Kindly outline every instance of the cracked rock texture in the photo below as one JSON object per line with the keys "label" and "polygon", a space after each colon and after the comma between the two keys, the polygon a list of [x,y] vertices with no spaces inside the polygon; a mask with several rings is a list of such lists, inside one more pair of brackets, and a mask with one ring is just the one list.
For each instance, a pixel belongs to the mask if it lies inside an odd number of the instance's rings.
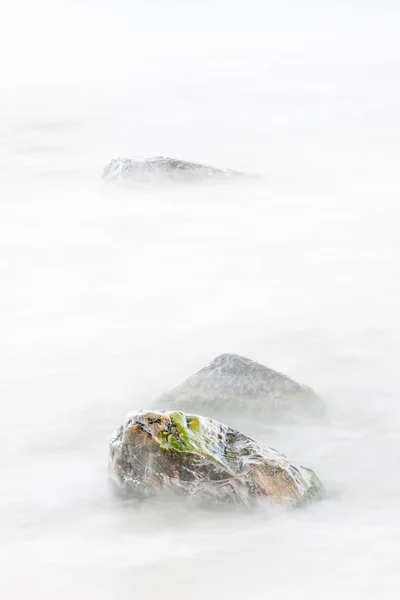
{"label": "cracked rock texture", "polygon": [[294,464],[283,454],[229,427],[211,419],[181,412],[153,411],[142,410],[128,415],[124,424],[116,430],[110,443],[109,466],[111,475],[118,485],[138,497],[145,498],[169,492],[209,503],[226,503],[248,505],[258,500],[285,507],[297,506],[320,496],[322,492],[322,486],[315,474],[309,469]]}

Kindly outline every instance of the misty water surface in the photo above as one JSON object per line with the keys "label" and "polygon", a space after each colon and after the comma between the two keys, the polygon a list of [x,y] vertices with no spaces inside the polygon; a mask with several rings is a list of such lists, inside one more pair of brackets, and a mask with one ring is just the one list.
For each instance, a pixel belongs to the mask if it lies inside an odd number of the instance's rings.
{"label": "misty water surface", "polygon": [[[85,0],[78,2],[36,0],[10,4],[0,25],[2,68],[0,106],[0,336],[2,425],[1,446],[1,586],[3,598],[178,598],[372,598],[398,598],[400,586],[399,372],[400,330],[399,150],[400,146],[399,9],[397,2],[292,1],[273,2]],[[107,481],[108,439],[130,409],[152,406],[152,399],[222,352],[239,352],[309,385],[326,400],[328,415],[322,423],[243,423],[243,430],[285,453],[296,462],[314,468],[330,493],[326,501],[292,513],[190,510],[186,506],[153,502],[134,507],[113,497]],[[113,156],[161,154],[264,175],[259,182],[211,186],[124,190],[106,187],[100,178],[102,168]]]}

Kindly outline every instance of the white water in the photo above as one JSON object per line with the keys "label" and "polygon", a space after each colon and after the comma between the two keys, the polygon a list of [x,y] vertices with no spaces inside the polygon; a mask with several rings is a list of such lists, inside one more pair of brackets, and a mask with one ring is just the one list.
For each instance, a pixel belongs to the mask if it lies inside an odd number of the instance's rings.
{"label": "white water", "polygon": [[[192,598],[398,598],[400,586],[399,370],[400,332],[400,217],[398,165],[400,144],[399,9],[397,2],[271,2],[85,0],[79,2],[14,2],[0,23],[1,77],[0,162],[1,388],[1,590],[4,598]],[[244,424],[242,428],[316,471],[331,494],[328,500],[292,514],[209,512],[151,503],[138,507],[121,505],[107,487],[107,444],[112,431],[130,409],[152,405],[150,400],[223,351],[245,354],[312,386],[327,402],[330,417],[321,425],[276,426]],[[266,175],[266,183],[132,192],[105,190],[99,178],[103,165],[115,155],[163,154]]]}

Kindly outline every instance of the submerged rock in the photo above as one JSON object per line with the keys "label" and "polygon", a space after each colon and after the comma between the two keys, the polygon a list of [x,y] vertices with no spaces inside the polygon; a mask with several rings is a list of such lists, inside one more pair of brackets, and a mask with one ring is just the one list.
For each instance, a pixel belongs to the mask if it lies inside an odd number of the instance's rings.
{"label": "submerged rock", "polygon": [[272,505],[297,506],[322,495],[322,485],[312,470],[293,464],[287,457],[275,450],[264,445],[229,427],[211,419],[179,412],[153,411],[142,410],[128,415],[125,424],[117,429],[110,443],[109,467],[112,477],[121,487],[139,497],[144,498],[168,492],[206,502],[250,505],[254,500],[265,500]]}
{"label": "submerged rock", "polygon": [[135,156],[137,157],[125,158],[121,157],[113,159],[105,167],[103,173],[103,178],[110,180],[126,180],[141,183],[163,182],[170,181],[187,181],[213,179],[222,179],[240,176],[244,176],[244,174],[236,171],[220,169],[206,165],[160,156]]}
{"label": "submerged rock", "polygon": [[199,371],[190,376],[163,396],[157,403],[164,408],[170,408],[195,411],[218,417],[222,414],[231,414],[235,411],[240,413],[254,416],[264,413],[295,412],[313,414],[320,414],[324,412],[324,405],[321,399],[308,387],[294,381],[285,375],[244,357],[234,354],[222,354],[214,359]]}

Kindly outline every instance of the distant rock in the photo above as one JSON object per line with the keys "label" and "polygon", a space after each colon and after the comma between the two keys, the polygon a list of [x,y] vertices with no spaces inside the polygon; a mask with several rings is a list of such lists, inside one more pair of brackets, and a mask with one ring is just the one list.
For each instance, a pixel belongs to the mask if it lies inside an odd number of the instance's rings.
{"label": "distant rock", "polygon": [[185,182],[218,179],[224,179],[236,177],[243,177],[244,174],[236,171],[220,169],[206,165],[160,156],[137,156],[129,158],[123,158],[121,157],[113,159],[105,166],[103,173],[103,178],[110,180],[121,180],[142,183],[160,183],[186,181]]}
{"label": "distant rock", "polygon": [[237,412],[244,415],[255,416],[265,413],[273,414],[291,412],[314,414],[322,414],[325,408],[321,399],[308,387],[294,381],[285,375],[244,357],[234,354],[222,354],[161,397],[157,404],[163,408],[172,409],[190,410],[218,418],[222,415],[228,415]]}
{"label": "distant rock", "polygon": [[226,503],[248,505],[257,500],[264,500],[271,504],[285,507],[298,506],[322,495],[322,485],[314,472],[306,468],[294,465],[287,457],[275,450],[264,445],[229,427],[211,419],[181,412],[151,411],[142,410],[128,415],[124,424],[115,431],[110,443],[109,466],[111,476],[120,487],[141,499],[166,493],[171,493],[208,503]]}

